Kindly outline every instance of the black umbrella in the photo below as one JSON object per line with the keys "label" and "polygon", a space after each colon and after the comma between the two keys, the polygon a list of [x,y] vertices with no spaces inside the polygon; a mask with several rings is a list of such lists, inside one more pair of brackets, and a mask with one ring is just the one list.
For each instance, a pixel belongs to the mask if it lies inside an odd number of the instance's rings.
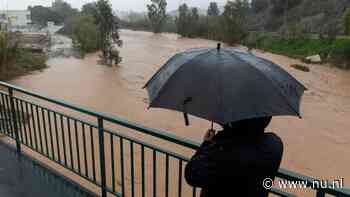
{"label": "black umbrella", "polygon": [[221,48],[219,43],[217,48],[205,48],[193,49],[177,54],[168,60],[146,84],[150,102],[149,107],[158,108],[162,108],[184,112],[187,126],[188,124],[187,113],[206,119],[210,121],[222,124],[240,120],[260,117],[284,115],[300,116],[300,106],[301,98],[306,88],[293,77],[279,66],[272,62],[255,56],[254,55],[235,48]]}

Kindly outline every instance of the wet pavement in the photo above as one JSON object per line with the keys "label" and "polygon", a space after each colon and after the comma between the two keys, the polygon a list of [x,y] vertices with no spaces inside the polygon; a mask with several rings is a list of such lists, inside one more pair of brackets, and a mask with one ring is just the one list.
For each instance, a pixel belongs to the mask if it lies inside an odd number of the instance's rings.
{"label": "wet pavement", "polygon": [[0,197],[97,197],[82,191],[74,185],[49,171],[45,168],[39,165],[25,156],[19,157],[18,156],[14,149],[0,142]]}

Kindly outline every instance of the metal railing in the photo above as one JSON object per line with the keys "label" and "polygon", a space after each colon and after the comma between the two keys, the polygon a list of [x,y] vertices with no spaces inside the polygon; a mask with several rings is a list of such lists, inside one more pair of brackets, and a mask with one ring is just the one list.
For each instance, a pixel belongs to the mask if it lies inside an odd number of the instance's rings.
{"label": "metal railing", "polygon": [[[189,158],[175,148],[166,148],[142,140],[138,137],[127,135],[119,131],[121,127],[143,135],[151,136],[158,140],[162,140],[166,143],[182,147],[192,151],[199,147],[198,143],[166,132],[148,128],[122,119],[93,111],[61,100],[55,99],[14,86],[4,82],[0,82],[0,86],[4,87],[8,91],[0,91],[0,131],[15,140],[18,153],[21,154],[21,146],[25,146],[31,150],[42,155],[77,175],[81,178],[100,188],[102,197],[106,197],[108,193],[115,196],[143,196],[180,196],[199,196],[199,189],[193,188],[186,184],[183,174],[185,165]],[[278,178],[294,181],[305,181],[308,186],[316,179],[304,176],[282,169],[278,173]],[[328,188],[315,188],[317,197],[324,196],[328,194],[336,196],[350,196],[350,191],[346,189],[334,189]],[[54,105],[77,112],[90,117],[83,119],[76,115],[70,115],[55,109]],[[281,196],[296,196],[272,187],[271,193]],[[43,102],[48,103],[49,107],[45,107]],[[112,126],[118,126],[118,129],[114,130]],[[104,124],[113,125],[108,127]]]}

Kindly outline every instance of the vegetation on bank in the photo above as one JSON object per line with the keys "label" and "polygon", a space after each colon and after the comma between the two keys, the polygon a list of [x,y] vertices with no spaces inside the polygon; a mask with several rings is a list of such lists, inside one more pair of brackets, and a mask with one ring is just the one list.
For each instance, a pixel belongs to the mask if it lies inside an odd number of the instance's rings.
{"label": "vegetation on bank", "polygon": [[12,34],[8,32],[1,31],[0,34],[0,80],[8,80],[13,78],[27,73],[32,71],[39,70],[46,68],[46,64],[47,56],[42,53],[37,53],[22,49],[18,48],[18,42],[16,37]]}
{"label": "vegetation on bank", "polygon": [[98,32],[96,24],[94,23],[94,19],[92,16],[86,15],[79,15],[72,19],[71,23],[74,28],[72,28],[72,32],[73,42],[74,47],[79,49],[82,53],[88,53],[97,51],[99,49],[98,38]]}
{"label": "vegetation on bank", "polygon": [[55,22],[64,23],[65,27],[61,32],[73,38],[74,45],[84,53],[102,50],[102,59],[106,61],[113,59],[117,63],[121,61],[118,50],[112,47],[116,44],[121,45],[118,32],[119,25],[124,28],[151,31],[155,33],[164,32],[175,32],[185,37],[198,37],[221,41],[232,45],[239,44],[246,45],[250,48],[257,48],[272,52],[299,58],[319,54],[323,59],[343,68],[348,68],[350,63],[349,40],[345,35],[350,35],[350,10],[345,8],[350,5],[346,0],[321,0],[317,2],[310,0],[285,1],[281,0],[243,0],[227,1],[224,7],[219,7],[216,2],[211,2],[206,12],[196,7],[190,7],[186,4],[181,4],[177,10],[167,13],[167,0],[152,0],[146,8],[148,13],[141,13],[131,12],[128,16],[121,19],[114,15],[109,0],[101,0],[86,4],[82,7],[81,11],[71,8],[69,4],[61,0],[55,0],[51,8],[44,8],[36,6],[30,9],[41,12],[34,14],[33,23],[44,24],[43,18],[50,20],[56,17]]}
{"label": "vegetation on bank", "polygon": [[297,58],[304,59],[308,56],[319,54],[324,62],[329,62],[334,64],[341,68],[350,68],[350,38],[337,38],[333,40],[324,39],[309,37],[289,39],[284,38],[279,35],[274,35],[266,33],[251,33],[248,37],[243,44],[244,44],[250,48],[255,48],[260,49],[274,53],[281,54],[292,57]]}

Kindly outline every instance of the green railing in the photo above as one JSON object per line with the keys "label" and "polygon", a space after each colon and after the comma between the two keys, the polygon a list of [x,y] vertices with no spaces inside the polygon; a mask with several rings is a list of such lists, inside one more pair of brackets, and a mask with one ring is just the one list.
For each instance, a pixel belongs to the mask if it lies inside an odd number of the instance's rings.
{"label": "green railing", "polygon": [[[101,196],[106,197],[108,193],[115,196],[143,196],[180,196],[199,196],[199,189],[190,187],[184,180],[183,172],[190,155],[200,145],[195,142],[166,132],[148,128],[122,119],[94,111],[56,99],[41,95],[4,82],[0,82],[5,91],[0,91],[0,131],[15,140],[18,153],[21,154],[22,145],[28,149],[42,155],[61,166],[101,189]],[[278,178],[293,181],[304,181],[311,190],[315,190],[318,197],[328,194],[335,196],[350,196],[350,191],[346,189],[335,189],[327,187],[312,188],[312,184],[316,179],[304,176],[282,169],[278,173]],[[272,187],[271,193],[281,196],[296,196]],[[141,140],[144,136],[154,138],[157,142],[162,140],[161,146]],[[133,136],[125,134],[124,129],[133,132]],[[71,111],[73,115],[69,115],[67,110]],[[56,110],[62,107],[66,110]]]}

